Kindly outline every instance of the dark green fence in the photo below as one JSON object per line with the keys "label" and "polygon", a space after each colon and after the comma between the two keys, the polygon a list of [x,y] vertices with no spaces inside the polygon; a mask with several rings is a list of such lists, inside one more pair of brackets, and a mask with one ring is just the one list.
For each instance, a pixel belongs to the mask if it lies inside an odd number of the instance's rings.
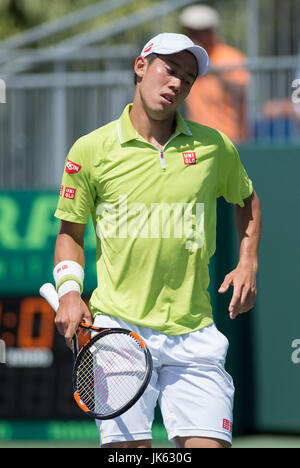
{"label": "dark green fence", "polygon": [[[228,336],[230,343],[227,365],[227,369],[234,377],[236,388],[235,415],[235,433],[256,432],[300,432],[300,407],[299,403],[300,371],[299,354],[293,346],[300,345],[300,320],[298,294],[299,288],[299,241],[300,221],[299,216],[300,186],[299,182],[300,170],[300,146],[250,146],[240,148],[240,155],[260,199],[262,207],[263,223],[258,280],[258,296],[255,308],[249,313],[232,322],[228,317],[228,307],[232,293],[232,289],[224,296],[213,295],[215,303],[215,315],[218,326]],[[235,267],[238,257],[238,243],[234,229],[233,208],[220,199],[218,207],[219,213],[217,251],[213,260],[214,290],[222,281],[225,274]]]}

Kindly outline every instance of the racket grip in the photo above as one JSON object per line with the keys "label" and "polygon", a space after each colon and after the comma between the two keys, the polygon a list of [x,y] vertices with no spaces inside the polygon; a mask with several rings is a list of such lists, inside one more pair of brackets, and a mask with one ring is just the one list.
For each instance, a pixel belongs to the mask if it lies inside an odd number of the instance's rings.
{"label": "racket grip", "polygon": [[40,288],[39,292],[42,297],[46,300],[56,313],[58,313],[57,312],[59,308],[59,302],[58,295],[54,286],[50,283],[46,283]]}

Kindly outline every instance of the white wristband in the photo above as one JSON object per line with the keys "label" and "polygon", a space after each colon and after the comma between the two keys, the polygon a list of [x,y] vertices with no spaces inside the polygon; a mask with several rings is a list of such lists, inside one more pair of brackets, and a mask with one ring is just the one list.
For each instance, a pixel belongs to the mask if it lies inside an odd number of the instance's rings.
{"label": "white wristband", "polygon": [[54,279],[57,292],[62,284],[68,281],[74,281],[79,284],[81,294],[83,290],[84,271],[81,265],[75,261],[65,260],[56,265],[53,272]]}
{"label": "white wristband", "polygon": [[81,292],[79,284],[76,281],[68,280],[61,285],[58,290],[58,296],[59,300],[65,295],[73,291],[77,292],[80,294]]}

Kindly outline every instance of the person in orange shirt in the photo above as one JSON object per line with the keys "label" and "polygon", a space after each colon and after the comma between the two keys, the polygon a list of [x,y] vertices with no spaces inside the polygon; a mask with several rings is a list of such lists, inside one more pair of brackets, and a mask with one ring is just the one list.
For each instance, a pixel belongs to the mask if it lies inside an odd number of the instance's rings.
{"label": "person in orange shirt", "polygon": [[[246,104],[246,94],[247,86],[250,80],[250,74],[244,67],[247,57],[237,49],[228,45],[223,42],[219,33],[220,19],[217,11],[205,5],[195,5],[184,9],[180,16],[180,22],[187,34],[196,44],[206,48],[210,59],[211,71],[204,76],[197,79],[186,101],[187,118],[194,121],[221,131],[225,134],[235,143],[241,143],[247,139],[248,131]],[[224,68],[218,72],[217,67]]]}

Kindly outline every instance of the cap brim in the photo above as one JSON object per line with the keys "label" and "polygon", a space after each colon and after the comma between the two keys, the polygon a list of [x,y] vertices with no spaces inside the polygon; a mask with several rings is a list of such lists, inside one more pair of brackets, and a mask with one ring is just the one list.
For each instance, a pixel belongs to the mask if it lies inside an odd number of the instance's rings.
{"label": "cap brim", "polygon": [[209,57],[205,49],[199,46],[192,46],[186,49],[185,49],[193,54],[197,60],[198,64],[198,76],[200,76],[204,75],[207,71],[209,67]]}
{"label": "cap brim", "polygon": [[162,48],[159,49],[159,52],[157,51],[153,48],[153,50],[149,53],[155,53],[163,55],[169,55],[181,52],[186,50],[192,53],[195,57],[197,61],[198,65],[198,76],[200,76],[204,75],[207,71],[209,67],[209,57],[205,49],[200,46],[196,46],[187,47],[174,51],[174,49]]}

